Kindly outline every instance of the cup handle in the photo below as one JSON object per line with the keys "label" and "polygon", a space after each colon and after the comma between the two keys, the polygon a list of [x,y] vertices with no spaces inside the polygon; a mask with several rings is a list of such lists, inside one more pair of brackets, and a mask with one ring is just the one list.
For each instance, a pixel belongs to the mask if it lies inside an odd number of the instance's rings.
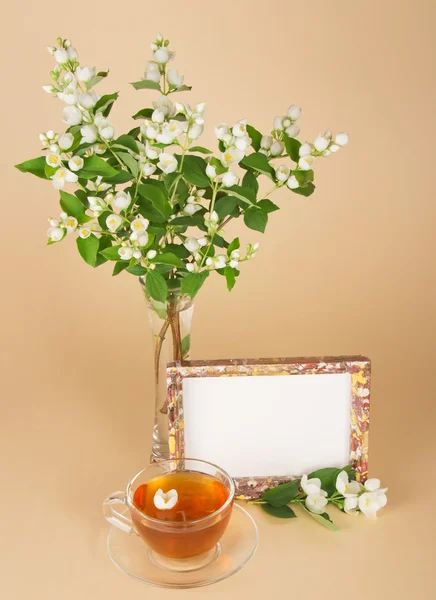
{"label": "cup handle", "polygon": [[135,531],[131,519],[119,513],[114,507],[115,504],[119,504],[126,505],[126,492],[118,491],[109,495],[103,503],[103,513],[106,520],[112,525],[127,533],[132,533]]}

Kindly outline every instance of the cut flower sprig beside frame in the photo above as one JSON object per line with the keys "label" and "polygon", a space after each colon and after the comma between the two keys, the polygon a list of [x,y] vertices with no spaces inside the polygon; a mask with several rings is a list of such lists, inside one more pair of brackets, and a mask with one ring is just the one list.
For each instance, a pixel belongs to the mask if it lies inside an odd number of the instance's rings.
{"label": "cut flower sprig beside frame", "polygon": [[347,466],[342,469],[332,468],[321,469],[270,489],[266,490],[260,498],[248,502],[255,504],[259,504],[264,511],[270,515],[281,518],[294,518],[298,516],[290,505],[299,507],[320,523],[331,530],[335,531],[339,528],[334,524],[325,508],[330,504],[335,506],[347,514],[357,516],[360,512],[369,518],[375,518],[378,511],[387,504],[386,488],[381,488],[380,480],[375,478],[367,479],[364,484],[354,481],[355,474],[351,466]]}
{"label": "cut flower sprig beside frame", "polygon": [[[50,84],[43,89],[63,103],[62,120],[66,127],[64,131],[49,130],[40,134],[43,156],[18,164],[17,169],[50,181],[60,195],[61,216],[49,217],[48,244],[55,244],[74,234],[79,253],[88,264],[95,267],[109,261],[113,262],[113,276],[123,271],[145,277],[146,295],[158,302],[165,302],[170,290],[179,290],[193,299],[212,271],[224,276],[229,290],[235,285],[242,263],[255,257],[259,247],[258,242],[250,243],[242,250],[239,238],[226,239],[226,225],[230,220],[241,218],[248,229],[264,233],[271,213],[280,208],[269,199],[272,193],[281,187],[306,198],[314,192],[314,166],[318,160],[338,151],[349,140],[346,133],[334,135],[328,130],[318,136],[313,143],[298,141],[301,109],[292,104],[284,115],[274,118],[272,130],[263,135],[244,118],[233,124],[221,123],[214,128],[219,149],[215,153],[197,143],[204,129],[204,102],[193,106],[172,100],[174,93],[190,91],[181,74],[169,66],[175,57],[168,41],[159,34],[151,46],[152,56],[146,67],[143,79],[133,84],[136,90],[153,90],[157,95],[151,106],[140,110],[133,116],[139,125],[119,136],[110,115],[119,93],[100,95],[95,88],[109,73],[80,64],[78,53],[69,40],[58,38],[57,45],[48,48],[55,61]],[[270,190],[260,194],[259,182],[262,178],[270,181]]]}

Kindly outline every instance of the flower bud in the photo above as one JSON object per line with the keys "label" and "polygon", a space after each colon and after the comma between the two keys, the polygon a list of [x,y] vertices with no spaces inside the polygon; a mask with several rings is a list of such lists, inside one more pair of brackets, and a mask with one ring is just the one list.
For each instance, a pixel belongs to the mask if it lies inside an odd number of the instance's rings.
{"label": "flower bud", "polygon": [[340,146],[344,146],[348,143],[349,137],[347,133],[340,133],[335,136],[335,141],[336,145]]}

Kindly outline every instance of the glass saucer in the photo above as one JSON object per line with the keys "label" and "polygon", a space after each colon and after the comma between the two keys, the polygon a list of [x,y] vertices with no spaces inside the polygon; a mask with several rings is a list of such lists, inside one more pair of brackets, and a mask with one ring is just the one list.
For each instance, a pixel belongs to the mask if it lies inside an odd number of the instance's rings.
{"label": "glass saucer", "polygon": [[[258,542],[258,530],[255,522],[248,512],[238,505],[234,504],[231,517],[226,530],[219,543],[210,553],[210,558],[205,565],[186,571],[182,571],[161,566],[146,543],[136,533],[128,534],[113,526],[110,528],[107,539],[107,548],[110,557],[117,567],[126,574],[135,579],[153,586],[171,588],[191,588],[209,585],[229,577],[244,567],[253,556],[257,548]],[[123,510],[128,514],[128,507]]]}

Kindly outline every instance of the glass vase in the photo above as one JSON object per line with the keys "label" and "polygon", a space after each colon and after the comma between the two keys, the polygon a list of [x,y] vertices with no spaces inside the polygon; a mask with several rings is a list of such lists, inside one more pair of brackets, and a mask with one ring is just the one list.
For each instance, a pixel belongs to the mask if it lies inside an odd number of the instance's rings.
{"label": "glass vase", "polygon": [[158,302],[147,295],[145,288],[145,280],[141,277],[140,282],[147,304],[149,321],[152,335],[153,347],[154,395],[155,400],[154,407],[155,413],[153,430],[151,460],[152,462],[169,458],[169,447],[168,442],[169,436],[167,398],[166,369],[168,362],[189,359],[192,323],[194,307],[192,300],[188,297],[182,295],[179,288],[170,290],[166,302]]}

